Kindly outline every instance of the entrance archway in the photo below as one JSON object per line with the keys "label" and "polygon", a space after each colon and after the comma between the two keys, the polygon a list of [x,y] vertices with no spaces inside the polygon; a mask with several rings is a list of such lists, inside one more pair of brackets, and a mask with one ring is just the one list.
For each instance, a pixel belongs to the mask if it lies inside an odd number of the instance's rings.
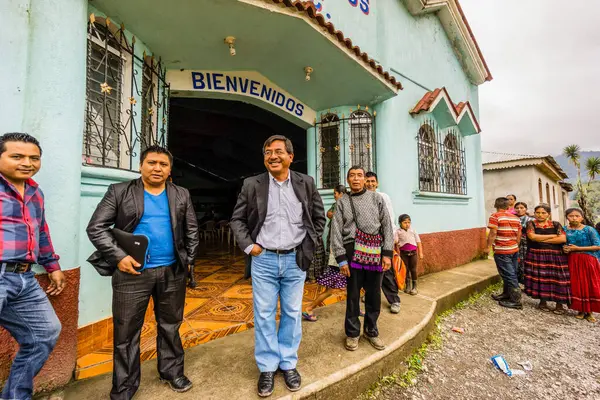
{"label": "entrance archway", "polygon": [[210,212],[216,222],[229,220],[244,178],[265,172],[261,150],[264,141],[271,135],[282,134],[291,139],[294,145],[295,158],[292,168],[298,172],[307,173],[306,150],[306,130],[277,115],[257,106],[239,101],[199,98],[172,98],[169,117],[169,136],[168,145],[175,158],[173,176],[173,182],[189,190],[199,219],[202,223],[208,220]]}

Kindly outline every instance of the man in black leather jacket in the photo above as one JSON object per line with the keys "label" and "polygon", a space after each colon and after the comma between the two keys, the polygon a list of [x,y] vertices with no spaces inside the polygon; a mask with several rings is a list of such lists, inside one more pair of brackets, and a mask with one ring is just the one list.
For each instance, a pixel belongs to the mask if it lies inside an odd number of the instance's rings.
{"label": "man in black leather jacket", "polygon": [[[188,190],[167,182],[171,172],[172,156],[168,150],[159,146],[151,146],[142,153],[140,159],[141,179],[111,185],[96,209],[87,227],[88,237],[97,250],[88,260],[103,275],[112,275],[113,297],[112,307],[114,330],[113,384],[110,399],[132,399],[140,384],[140,336],[146,310],[152,295],[157,326],[158,369],[161,380],[169,385],[175,392],[185,392],[193,386],[184,373],[184,352],[179,332],[183,317],[187,271],[195,260],[198,244],[198,224]],[[138,271],[140,264],[119,247],[112,232],[113,227],[124,231],[147,236],[149,240],[148,256],[142,270]]]}

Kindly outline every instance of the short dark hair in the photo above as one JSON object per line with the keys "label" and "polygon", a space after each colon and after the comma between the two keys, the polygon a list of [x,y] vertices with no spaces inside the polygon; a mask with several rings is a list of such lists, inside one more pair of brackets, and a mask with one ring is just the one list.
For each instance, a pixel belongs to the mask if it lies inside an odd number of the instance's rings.
{"label": "short dark hair", "polygon": [[349,178],[350,172],[350,171],[355,170],[359,170],[359,169],[363,171],[364,174],[365,172],[365,168],[359,165],[354,165],[350,167],[347,174],[347,179]]}
{"label": "short dark hair", "polygon": [[579,208],[577,207],[573,207],[568,209],[565,211],[565,216],[567,216],[574,212],[576,212],[580,214],[581,216],[585,218],[583,211]]}
{"label": "short dark hair", "polygon": [[508,194],[506,197],[508,198],[508,196],[512,196],[515,200],[516,202],[517,198],[516,195],[512,194]]}
{"label": "short dark hair", "polygon": [[346,188],[345,186],[340,184],[340,185],[335,186],[334,190],[335,192],[343,194],[346,193]]}
{"label": "short dark hair", "polygon": [[551,209],[550,205],[549,205],[545,203],[542,203],[538,205],[534,208],[534,211],[536,211],[541,208],[542,209],[544,209],[547,213],[551,214]]}
{"label": "short dark hair", "polygon": [[152,145],[148,147],[141,153],[140,158],[140,164],[142,164],[147,157],[149,153],[167,154],[170,163],[172,166],[173,162],[173,157],[171,153],[167,148],[157,145]]}
{"label": "short dark hair", "polygon": [[372,171],[368,171],[370,172],[366,172],[365,177],[367,178],[374,177],[378,182],[378,177],[376,173]]}
{"label": "short dark hair", "polygon": [[401,214],[398,219],[398,223],[400,224],[405,220],[411,220],[411,217],[407,214]]}
{"label": "short dark hair", "polygon": [[265,149],[273,143],[273,142],[278,141],[282,141],[285,143],[285,147],[286,151],[290,154],[294,154],[293,144],[292,143],[290,139],[282,135],[272,135],[264,142],[263,149],[262,149],[264,154]]}
{"label": "short dark hair", "polygon": [[518,202],[516,203],[515,204],[515,208],[520,205],[524,206],[524,208],[528,209],[528,205],[524,202]]}
{"label": "short dark hair", "polygon": [[509,200],[505,197],[500,197],[495,200],[494,207],[497,209],[508,209],[509,204]]}
{"label": "short dark hair", "polygon": [[29,134],[25,133],[17,132],[11,132],[3,134],[0,138],[0,155],[6,151],[5,142],[18,142],[31,143],[37,146],[40,152],[40,156],[42,153],[42,149],[38,140],[34,137]]}

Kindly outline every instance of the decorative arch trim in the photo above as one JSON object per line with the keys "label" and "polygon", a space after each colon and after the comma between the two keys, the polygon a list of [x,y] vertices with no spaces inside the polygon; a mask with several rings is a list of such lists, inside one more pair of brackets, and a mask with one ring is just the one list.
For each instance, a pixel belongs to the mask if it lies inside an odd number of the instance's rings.
{"label": "decorative arch trim", "polygon": [[410,112],[411,115],[416,115],[422,113],[430,113],[435,111],[444,105],[450,114],[452,125],[457,125],[464,135],[469,135],[482,132],[474,112],[469,101],[454,104],[451,99],[449,94],[445,87],[428,92],[424,95]]}

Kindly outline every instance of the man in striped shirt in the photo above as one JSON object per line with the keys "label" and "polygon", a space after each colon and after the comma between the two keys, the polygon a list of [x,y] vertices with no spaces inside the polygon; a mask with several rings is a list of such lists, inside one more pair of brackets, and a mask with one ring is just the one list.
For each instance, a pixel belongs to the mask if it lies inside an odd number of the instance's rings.
{"label": "man in striped shirt", "polygon": [[494,259],[496,263],[498,271],[503,280],[503,292],[498,295],[492,295],[495,301],[499,301],[499,305],[509,308],[522,309],[521,300],[521,293],[517,277],[518,255],[519,245],[521,238],[521,226],[520,219],[516,216],[508,211],[509,205],[509,201],[506,197],[496,198],[494,206],[498,212],[491,215],[488,223],[489,233],[485,253],[489,253],[492,246],[494,250]]}

